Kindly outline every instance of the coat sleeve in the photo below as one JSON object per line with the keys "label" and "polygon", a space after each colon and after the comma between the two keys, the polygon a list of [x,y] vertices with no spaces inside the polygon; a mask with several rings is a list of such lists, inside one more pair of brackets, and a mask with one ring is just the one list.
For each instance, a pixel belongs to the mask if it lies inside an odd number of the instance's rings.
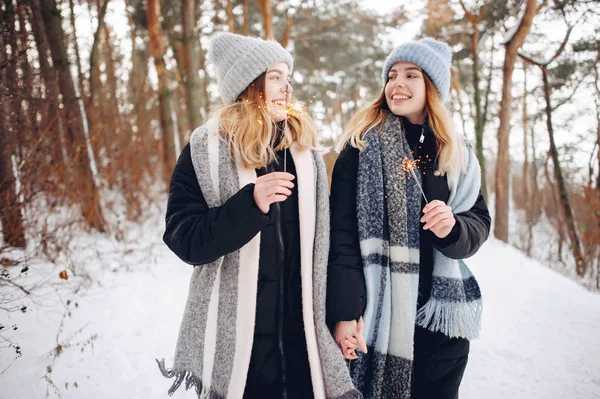
{"label": "coat sleeve", "polygon": [[340,154],[336,162],[333,173],[330,198],[331,220],[331,235],[327,285],[327,323],[332,329],[338,321],[356,320],[363,314],[366,303],[366,291],[362,260],[359,245],[356,200],[358,161],[358,150],[347,146]]}
{"label": "coat sleeve", "polygon": [[194,265],[199,265],[209,263],[227,254],[237,250],[251,240],[269,222],[269,216],[262,213],[255,203],[253,196],[254,184],[247,184],[220,206],[209,208],[200,188],[191,159],[189,143],[181,153],[172,175],[166,214],[166,227],[163,239],[167,246],[184,262]]}
{"label": "coat sleeve", "polygon": [[446,256],[453,259],[462,259],[467,258],[475,254],[481,246],[488,238],[491,224],[491,218],[484,198],[481,192],[480,192],[476,202],[470,210],[461,213],[455,214],[456,223],[449,235],[443,239],[438,238],[432,234],[433,243],[436,249]]}

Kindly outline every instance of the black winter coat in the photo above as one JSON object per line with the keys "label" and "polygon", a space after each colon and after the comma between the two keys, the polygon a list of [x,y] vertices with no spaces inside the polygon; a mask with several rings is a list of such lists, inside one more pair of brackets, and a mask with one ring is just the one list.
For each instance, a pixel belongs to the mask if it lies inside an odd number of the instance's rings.
{"label": "black winter coat", "polygon": [[[330,199],[331,219],[331,242],[328,271],[327,292],[327,324],[333,329],[338,321],[356,320],[363,314],[366,304],[366,290],[358,234],[356,199],[359,150],[348,145],[340,154],[336,162],[333,173]],[[456,223],[449,235],[441,240],[430,231],[420,229],[420,255],[418,307],[426,303],[430,296],[433,267],[433,248],[437,249],[448,257],[458,259],[470,257],[474,254],[488,237],[491,223],[491,219],[484,199],[480,192],[478,199],[470,211],[455,214]],[[403,117],[407,140],[417,158],[421,158],[420,169],[423,174],[423,189],[429,201],[436,199],[446,202],[450,196],[446,176],[435,176],[433,172],[437,154],[435,138],[431,132],[426,129],[424,143],[418,143],[421,132],[422,125],[413,125]],[[431,363],[452,359],[467,358],[470,343],[464,339],[452,339],[440,333],[432,333],[425,329],[417,327],[415,334],[415,365],[420,368],[430,369]],[[438,368],[437,374],[451,373],[453,371]],[[417,368],[414,374],[415,380],[420,378]],[[427,203],[422,198],[422,208]],[[449,383],[457,383],[455,379]]]}
{"label": "black winter coat", "polygon": [[[263,214],[257,206],[253,197],[254,184],[250,184],[242,188],[220,207],[208,208],[194,171],[188,144],[182,152],[172,175],[166,219],[166,229],[163,239],[172,251],[185,262],[194,265],[207,264],[228,253],[238,250],[260,232],[261,236],[254,339],[244,398],[282,398],[285,391],[288,398],[309,398],[313,396],[302,315],[300,268],[300,244],[297,185],[292,189],[292,193],[285,202],[272,205],[268,214]],[[281,162],[268,165],[267,169],[256,170],[258,176],[275,171],[283,171],[283,150],[277,154]],[[291,155],[287,151],[287,171],[295,175],[295,167]]]}

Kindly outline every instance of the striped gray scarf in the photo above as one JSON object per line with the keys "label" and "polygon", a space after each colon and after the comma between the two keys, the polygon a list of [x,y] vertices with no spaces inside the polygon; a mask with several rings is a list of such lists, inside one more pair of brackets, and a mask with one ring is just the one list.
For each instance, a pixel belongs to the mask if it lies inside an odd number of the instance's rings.
{"label": "striped gray scarf", "polygon": [[[364,316],[365,336],[369,351],[353,363],[351,374],[356,386],[367,398],[410,398],[415,324],[455,337],[474,338],[478,335],[481,317],[481,295],[476,281],[462,260],[452,260],[435,249],[431,298],[420,310],[416,309],[418,292],[420,219],[421,215],[421,194],[413,175],[403,169],[405,157],[413,161],[409,146],[404,135],[400,117],[389,113],[381,129],[375,128],[365,134],[366,148],[359,156],[357,199],[358,229],[367,290],[367,303]],[[467,144],[466,170],[459,175],[447,175],[450,194],[448,204],[456,214],[471,209],[477,198],[480,186],[480,167],[472,151]]]}
{"label": "striped gray scarf", "polygon": [[[172,394],[185,381],[186,390],[194,386],[199,397],[213,399],[220,398],[241,399],[244,391],[253,342],[260,245],[260,233],[243,247],[209,264],[195,267],[191,279],[186,307],[181,325],[172,369],[166,369],[164,359],[158,363],[164,376],[175,380],[168,394]],[[353,387],[342,356],[325,323],[326,274],[329,244],[329,213],[327,176],[322,157],[314,151],[300,150],[294,144],[290,150],[296,166],[300,222],[301,270],[303,316],[312,383],[315,399],[351,399],[362,397]],[[190,141],[192,161],[203,195],[209,207],[220,206],[243,186],[256,181],[256,171],[232,159],[227,144],[218,133],[218,121],[209,119],[207,125],[194,130]]]}

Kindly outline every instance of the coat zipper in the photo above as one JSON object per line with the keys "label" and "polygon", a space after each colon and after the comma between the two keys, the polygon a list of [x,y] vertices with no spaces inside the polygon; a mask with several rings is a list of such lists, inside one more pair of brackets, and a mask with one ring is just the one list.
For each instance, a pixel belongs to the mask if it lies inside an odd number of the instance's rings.
{"label": "coat zipper", "polygon": [[282,398],[287,399],[287,390],[285,356],[283,342],[283,329],[284,307],[284,275],[285,261],[284,246],[281,225],[281,207],[279,203],[275,203],[276,209],[275,215],[276,215],[275,222],[277,241],[278,246],[277,246],[279,265],[278,269],[279,273],[279,300],[278,339],[278,343],[280,354],[282,373]]}
{"label": "coat zipper", "polygon": [[278,309],[279,313],[278,324],[278,346],[279,348],[282,371],[282,399],[287,399],[287,381],[285,356],[283,342],[283,328],[284,306],[284,278],[285,258],[284,245],[281,222],[282,204],[277,202],[273,204],[275,207],[274,219],[275,225],[278,257],[279,265],[278,269],[279,285],[279,300]]}

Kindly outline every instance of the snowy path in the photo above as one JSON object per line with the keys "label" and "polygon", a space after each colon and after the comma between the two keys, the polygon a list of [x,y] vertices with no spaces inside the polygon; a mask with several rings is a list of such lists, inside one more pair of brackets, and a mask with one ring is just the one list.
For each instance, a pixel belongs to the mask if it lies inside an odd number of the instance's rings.
{"label": "snowy path", "polygon": [[[472,343],[470,361],[462,384],[461,395],[462,399],[529,398],[600,398],[600,295],[588,292],[571,281],[527,258],[520,252],[491,239],[475,257],[468,261],[480,283],[484,297],[484,325],[481,338]],[[78,307],[64,325],[65,337],[74,334],[73,342],[84,341],[93,334],[99,334],[85,349],[69,348],[60,355],[54,365],[51,375],[63,398],[104,399],[164,399],[170,383],[159,374],[154,358],[165,357],[170,365],[185,301],[191,267],[180,262],[165,248],[159,251],[156,264],[129,264],[133,272],[104,273],[101,287],[95,287],[83,298],[78,299]],[[50,306],[33,312],[11,316],[20,326],[20,333],[15,335],[23,348],[23,356],[15,361],[4,350],[0,366],[2,371],[10,362],[12,366],[0,376],[0,398],[25,399],[44,398],[47,385],[42,378],[51,362],[48,354],[56,344],[55,334],[60,318],[60,311],[52,312]],[[196,398],[194,393],[179,390],[173,398]]]}
{"label": "snowy path", "polygon": [[461,396],[468,399],[485,398],[571,398],[576,399],[600,398],[600,295],[589,292],[559,274],[528,258],[522,253],[495,240],[490,240],[468,263],[477,277],[484,296],[483,330],[480,339],[472,343],[470,360],[462,385]]}

